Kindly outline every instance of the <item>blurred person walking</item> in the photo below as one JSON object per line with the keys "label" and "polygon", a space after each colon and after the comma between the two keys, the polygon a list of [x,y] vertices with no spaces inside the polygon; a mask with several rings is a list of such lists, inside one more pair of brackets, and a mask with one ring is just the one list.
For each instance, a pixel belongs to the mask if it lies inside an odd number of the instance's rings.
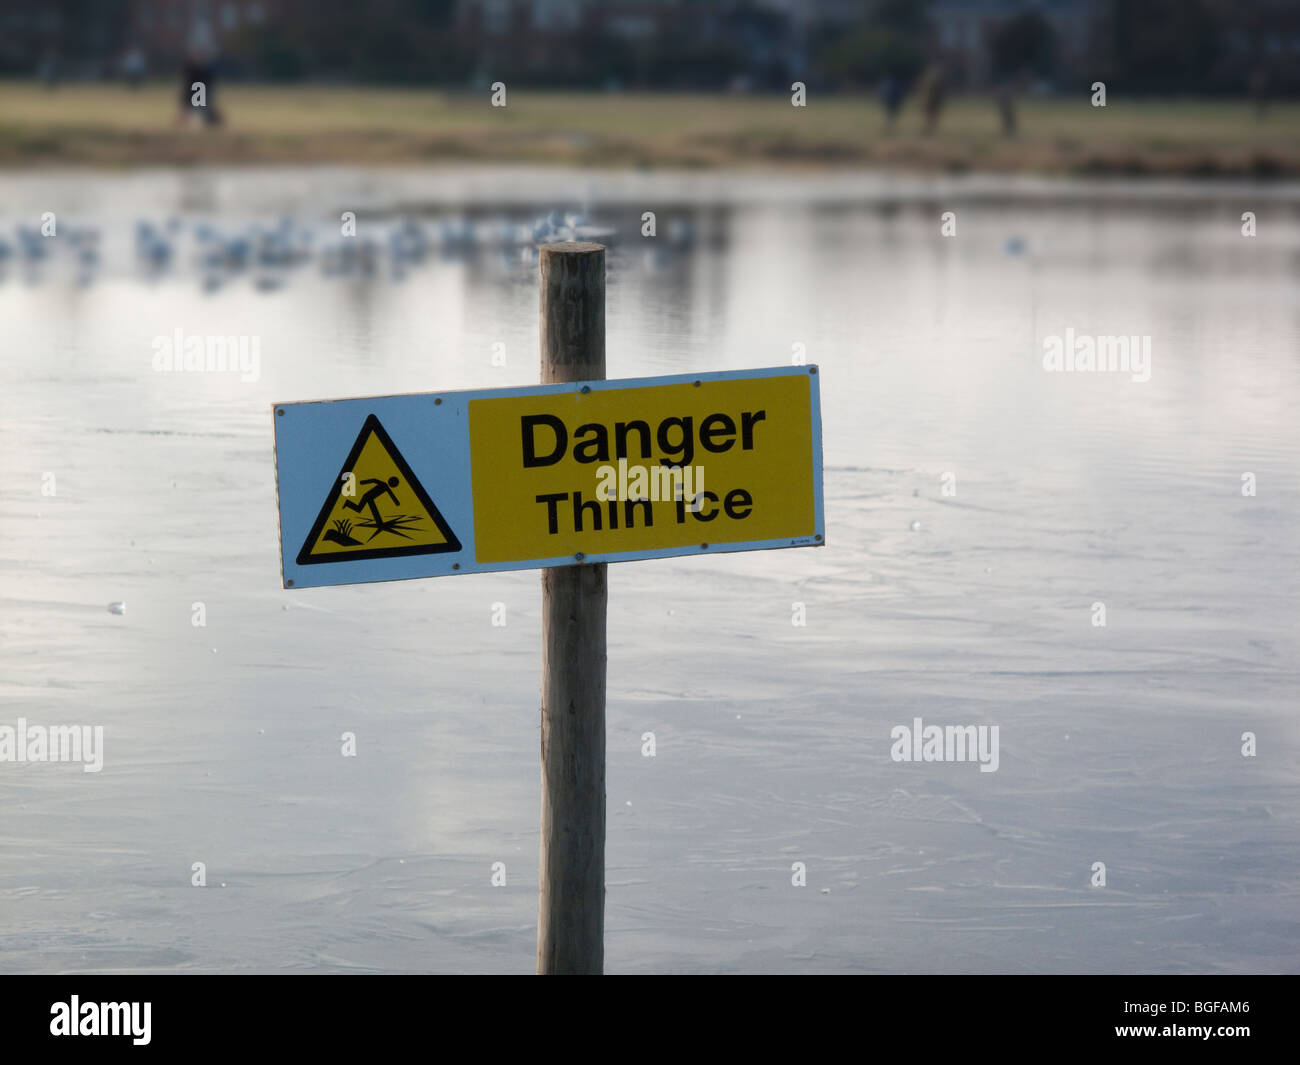
{"label": "blurred person walking", "polygon": [[945,80],[942,67],[936,63],[927,67],[920,80],[920,92],[924,116],[924,133],[931,136],[936,130],[943,106],[945,95]]}
{"label": "blurred person walking", "polygon": [[49,47],[44,52],[38,64],[37,71],[38,78],[48,89],[52,90],[57,87],[60,74],[58,53],[55,48]]}
{"label": "blurred person walking", "polygon": [[192,27],[186,52],[182,65],[179,104],[178,124],[188,123],[201,126],[214,126],[221,124],[222,116],[216,105],[215,88],[217,49],[211,29],[205,17],[199,15]]}
{"label": "blurred person walking", "polygon": [[1252,71],[1248,80],[1248,94],[1254,106],[1256,119],[1262,119],[1267,114],[1270,100],[1270,80],[1268,72],[1263,66],[1256,66]]}
{"label": "blurred person walking", "polygon": [[1015,91],[1013,85],[1008,82],[1002,82],[995,91],[995,98],[1001,122],[1003,136],[1009,139],[1014,139],[1017,131],[1017,125],[1015,105]]}
{"label": "blurred person walking", "polygon": [[137,45],[132,45],[123,56],[122,65],[123,75],[128,86],[137,90],[141,85],[144,79],[146,71],[146,61],[142,49]]}
{"label": "blurred person walking", "polygon": [[898,115],[905,96],[905,90],[902,80],[892,73],[886,75],[882,80],[879,91],[879,95],[886,114],[886,129],[890,132],[894,131]]}

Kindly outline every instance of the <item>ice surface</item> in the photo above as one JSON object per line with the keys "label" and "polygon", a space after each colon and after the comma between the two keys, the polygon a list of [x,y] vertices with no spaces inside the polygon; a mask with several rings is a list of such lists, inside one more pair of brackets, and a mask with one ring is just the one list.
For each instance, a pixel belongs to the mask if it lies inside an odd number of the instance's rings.
{"label": "ice surface", "polygon": [[[961,199],[802,196],[795,180],[728,206],[716,183],[694,208],[687,178],[665,178],[659,226],[680,217],[708,239],[654,260],[631,238],[611,250],[607,317],[610,377],[788,364],[798,344],[823,371],[827,547],[616,565],[610,573],[607,969],[616,972],[1232,972],[1300,969],[1300,791],[1297,671],[1300,192],[1274,185],[1253,241],[1238,232],[1243,200],[1175,192],[1134,202]],[[248,274],[209,292],[185,263],[146,279],[129,262],[133,218],[299,211],[323,222],[360,187],[350,178],[290,173],[267,177],[6,178],[0,227],[13,228],[31,203],[102,227],[103,267],[90,284],[8,270],[0,289],[5,354],[0,366],[0,721],[104,726],[105,768],[0,762],[0,971],[532,971],[535,955],[538,776],[539,579],[528,572],[285,593],[279,574],[270,402],[536,382],[536,265],[518,256],[436,256],[395,281],[291,272],[269,293]],[[1065,330],[1153,337],[1152,379],[1043,372],[1041,338]],[[152,338],[174,331],[260,336],[260,378],[152,371]],[[1000,726],[1001,767],[891,761],[891,727],[926,722]],[[654,177],[609,179],[587,214],[626,231]],[[435,176],[406,175],[393,200],[456,199]],[[959,238],[939,237],[939,213],[958,210]],[[1242,732],[1258,734],[1258,757],[1241,757]],[[206,863],[208,888],[191,887],[192,863]],[[1106,862],[1107,887],[1089,886],[1095,861]],[[806,863],[807,888],[792,887],[792,863]],[[350,730],[359,756],[339,753]]]}

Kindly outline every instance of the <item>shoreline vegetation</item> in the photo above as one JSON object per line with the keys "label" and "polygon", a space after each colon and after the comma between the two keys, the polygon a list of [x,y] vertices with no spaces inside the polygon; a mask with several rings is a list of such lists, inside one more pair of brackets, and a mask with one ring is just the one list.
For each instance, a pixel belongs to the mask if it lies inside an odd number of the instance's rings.
{"label": "shoreline vegetation", "polygon": [[1026,97],[1017,102],[1018,136],[1003,137],[996,101],[986,96],[954,97],[944,109],[935,134],[925,135],[919,102],[909,98],[892,133],[874,95],[809,95],[807,107],[792,107],[789,96],[563,92],[510,88],[505,108],[490,105],[490,93],[331,86],[216,85],[213,100],[223,122],[211,129],[177,123],[177,85],[155,81],[134,90],[118,84],[70,83],[50,88],[31,82],[1,82],[0,87],[0,167],[79,166],[101,168],[190,165],[520,163],[616,168],[714,169],[743,167],[829,170],[864,167],[939,174],[978,172],[1080,176],[1272,178],[1300,177],[1300,102],[1275,102],[1260,116],[1251,102],[1228,100],[1126,100],[1113,88],[1108,107],[1092,107],[1086,91],[1073,98]]}

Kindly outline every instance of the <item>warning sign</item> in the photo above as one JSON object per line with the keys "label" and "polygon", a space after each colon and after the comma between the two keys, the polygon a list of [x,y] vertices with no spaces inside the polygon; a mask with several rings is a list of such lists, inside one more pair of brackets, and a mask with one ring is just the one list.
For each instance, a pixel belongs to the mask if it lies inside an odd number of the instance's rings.
{"label": "warning sign", "polygon": [[461,551],[461,544],[379,421],[373,413],[368,416],[295,561],[300,565]]}
{"label": "warning sign", "polygon": [[819,368],[793,365],[697,374],[275,404],[276,474],[284,587],[299,588],[556,566],[824,545]]}
{"label": "warning sign", "polygon": [[494,563],[577,554],[591,555],[774,540],[820,542],[813,473],[816,444],[810,396],[814,375],[806,372],[767,377],[689,382],[552,395],[503,396],[472,400],[468,404],[477,562]]}

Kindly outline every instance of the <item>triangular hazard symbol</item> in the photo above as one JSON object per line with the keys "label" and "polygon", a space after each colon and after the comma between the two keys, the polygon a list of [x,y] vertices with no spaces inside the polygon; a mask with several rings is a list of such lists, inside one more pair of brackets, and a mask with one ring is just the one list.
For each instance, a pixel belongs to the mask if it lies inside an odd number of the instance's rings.
{"label": "triangular hazard symbol", "polygon": [[366,420],[297,557],[297,565],[383,558],[458,551],[463,547],[373,413]]}

